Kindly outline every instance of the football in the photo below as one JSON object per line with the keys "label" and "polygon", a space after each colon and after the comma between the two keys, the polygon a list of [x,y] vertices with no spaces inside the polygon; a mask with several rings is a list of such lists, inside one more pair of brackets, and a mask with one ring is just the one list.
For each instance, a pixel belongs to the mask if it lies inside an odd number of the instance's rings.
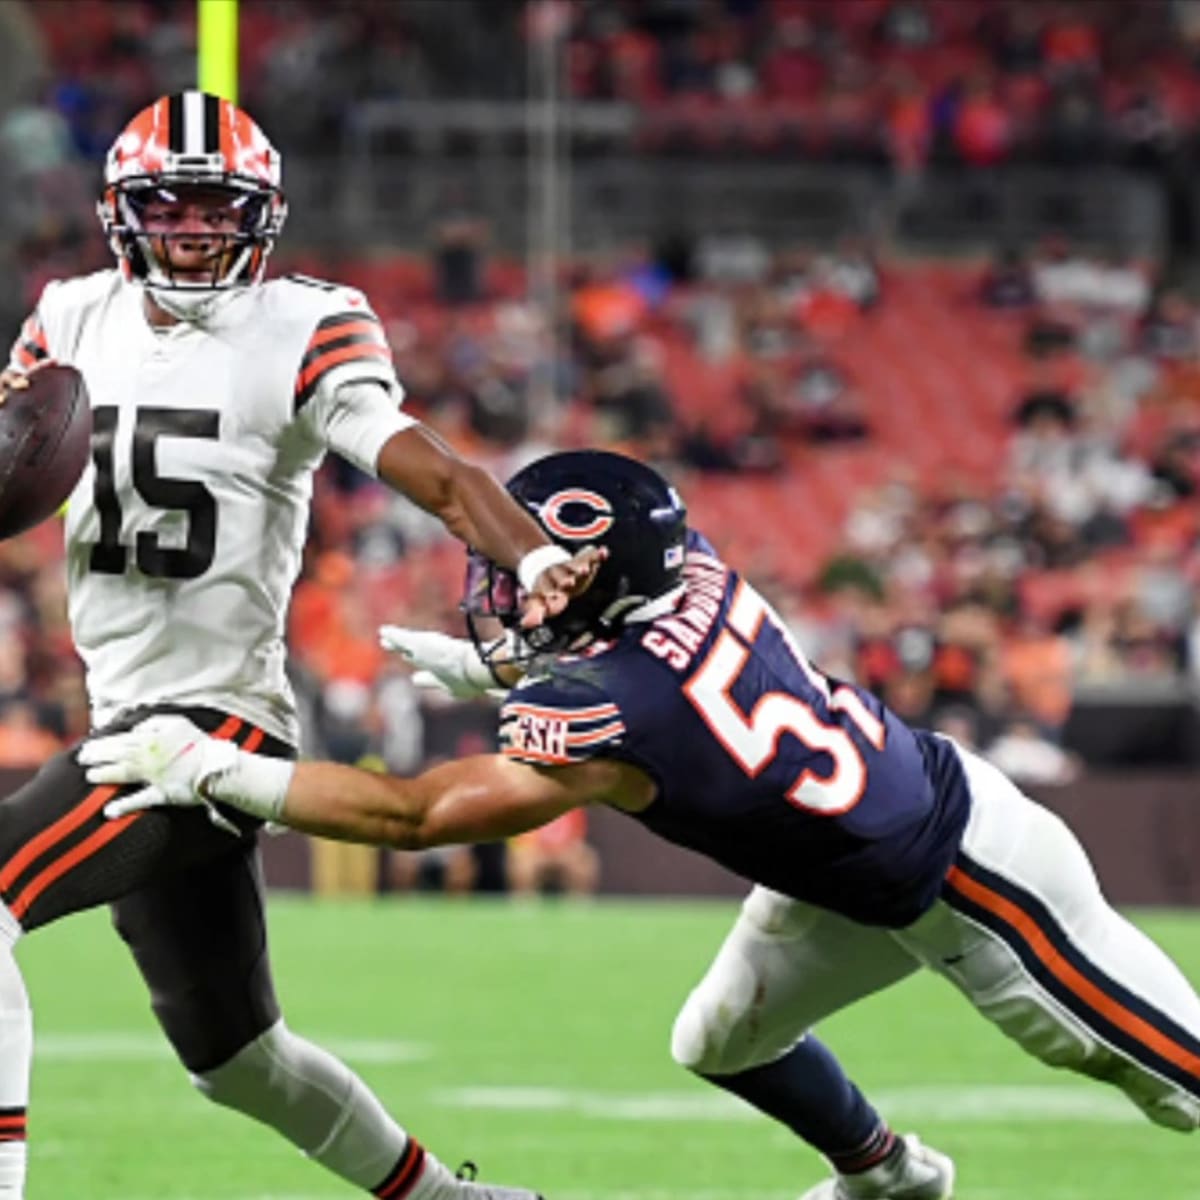
{"label": "football", "polygon": [[82,375],[72,367],[52,364],[29,375],[29,387],[11,390],[0,407],[0,539],[22,533],[55,513],[71,493],[89,458],[92,424],[90,403]]}

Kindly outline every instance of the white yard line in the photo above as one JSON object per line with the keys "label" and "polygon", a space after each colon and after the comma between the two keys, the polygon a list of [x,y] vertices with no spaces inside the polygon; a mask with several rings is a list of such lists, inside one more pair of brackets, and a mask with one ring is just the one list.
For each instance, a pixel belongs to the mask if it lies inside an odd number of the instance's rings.
{"label": "white yard line", "polygon": [[[925,1085],[873,1092],[870,1100],[897,1121],[932,1120],[953,1124],[973,1124],[998,1122],[1041,1123],[1048,1119],[1104,1124],[1139,1123],[1144,1119],[1125,1098],[1100,1086]],[[564,1088],[476,1086],[437,1090],[432,1097],[437,1104],[452,1108],[549,1113],[568,1112],[602,1120],[685,1122],[763,1120],[754,1109],[726,1093],[675,1092],[626,1094]]]}

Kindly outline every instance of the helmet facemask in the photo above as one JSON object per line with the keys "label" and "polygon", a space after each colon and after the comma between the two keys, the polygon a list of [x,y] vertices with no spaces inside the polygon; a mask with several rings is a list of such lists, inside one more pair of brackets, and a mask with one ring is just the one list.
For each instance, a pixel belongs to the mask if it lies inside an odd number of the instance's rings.
{"label": "helmet facemask", "polygon": [[510,666],[525,674],[539,653],[523,635],[527,633],[538,635],[539,630],[519,630],[525,594],[514,571],[501,567],[475,550],[469,550],[463,596],[460,607],[465,616],[468,630],[479,657],[499,685],[507,686],[498,671],[500,666]]}
{"label": "helmet facemask", "polygon": [[624,603],[604,605],[614,610],[611,616],[594,612],[583,597],[573,601],[568,611],[548,618],[540,625],[527,629],[520,627],[526,595],[514,571],[502,567],[474,551],[470,551],[462,607],[472,640],[481,659],[498,680],[497,667],[510,664],[525,672],[538,657],[584,650],[598,638],[615,635],[620,629],[616,617],[640,605],[644,598],[632,598]]}
{"label": "helmet facemask", "polygon": [[[125,179],[111,189],[111,220],[105,220],[106,231],[133,278],[141,280],[157,302],[175,316],[194,316],[214,303],[218,295],[259,281],[283,219],[278,191],[259,184],[201,181],[189,178],[144,176]],[[182,208],[187,222],[177,219]]]}

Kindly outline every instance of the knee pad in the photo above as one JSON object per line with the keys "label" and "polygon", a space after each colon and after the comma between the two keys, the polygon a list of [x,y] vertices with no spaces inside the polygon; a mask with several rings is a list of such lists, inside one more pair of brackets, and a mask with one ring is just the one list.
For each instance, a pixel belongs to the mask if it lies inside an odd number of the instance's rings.
{"label": "knee pad", "polygon": [[701,1075],[728,1075],[773,1061],[788,1051],[805,1032],[792,1027],[784,1013],[772,1008],[775,992],[771,982],[787,970],[787,942],[803,933],[813,910],[765,889],[756,887],[745,902],[737,923],[702,981],[688,997],[673,1026],[670,1052],[677,1063]]}
{"label": "knee pad", "polygon": [[752,970],[730,971],[712,971],[689,996],[674,1023],[671,1038],[671,1055],[678,1064],[702,1076],[731,1075],[773,1062],[784,1055],[803,1037],[805,1030],[793,1028],[786,1023],[764,1019],[763,993]]}
{"label": "knee pad", "polygon": [[802,937],[821,917],[821,911],[808,904],[761,886],[756,886],[747,896],[742,905],[739,921],[756,934],[765,938],[788,940]]}

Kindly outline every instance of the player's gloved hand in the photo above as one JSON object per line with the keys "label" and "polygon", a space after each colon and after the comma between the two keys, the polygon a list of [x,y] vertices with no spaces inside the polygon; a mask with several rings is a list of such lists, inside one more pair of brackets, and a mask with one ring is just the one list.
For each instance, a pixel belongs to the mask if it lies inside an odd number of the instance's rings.
{"label": "player's gloved hand", "polygon": [[123,785],[142,782],[147,786],[107,803],[104,814],[112,820],[147,808],[163,806],[204,806],[213,825],[239,836],[239,829],[216,809],[203,790],[215,776],[233,769],[241,752],[234,743],[211,738],[183,716],[166,715],[148,718],[129,731],[91,739],[80,747],[76,760],[86,768],[89,783]]}
{"label": "player's gloved hand", "polygon": [[501,694],[496,681],[486,664],[481,660],[474,644],[466,639],[455,638],[438,632],[417,630],[391,625],[385,625],[379,628],[379,640],[383,648],[399,654],[417,669],[412,677],[415,686],[442,690],[455,699],[473,699],[493,693]]}

